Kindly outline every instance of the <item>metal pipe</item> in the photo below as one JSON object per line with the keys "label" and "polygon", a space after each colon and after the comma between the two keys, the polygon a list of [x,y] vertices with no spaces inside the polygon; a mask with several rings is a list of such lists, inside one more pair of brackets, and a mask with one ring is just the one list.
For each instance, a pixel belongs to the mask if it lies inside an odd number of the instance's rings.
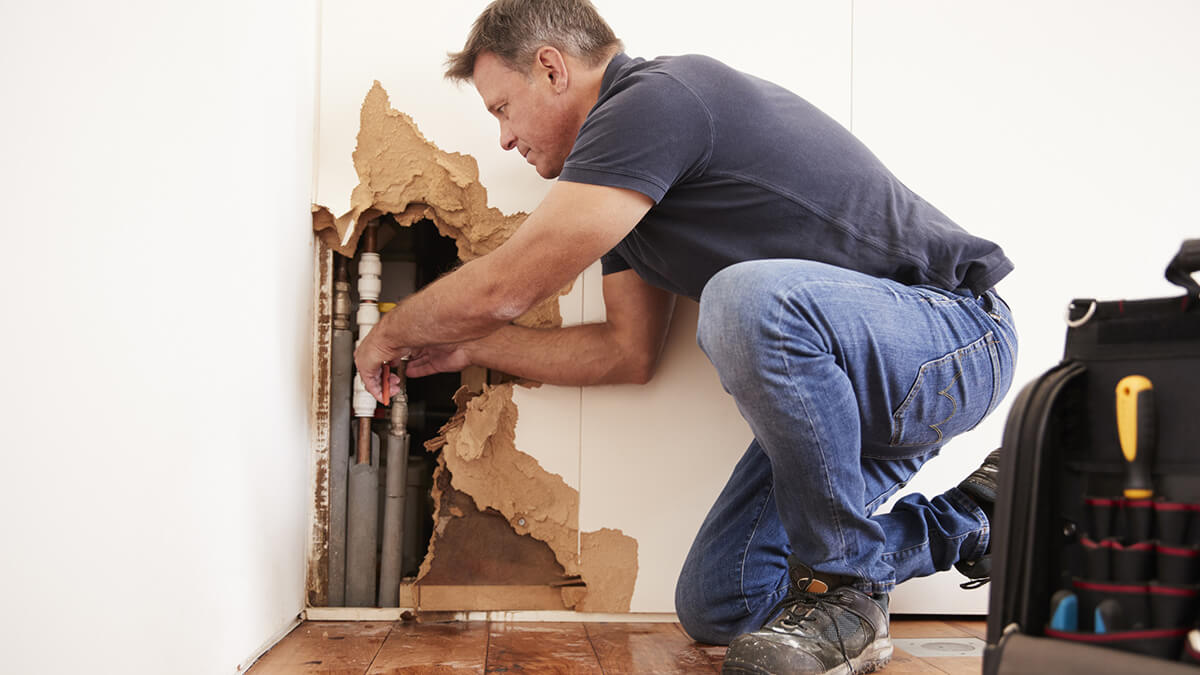
{"label": "metal pipe", "polygon": [[340,255],[334,254],[334,266],[333,324],[330,401],[330,522],[327,601],[329,606],[344,606],[345,600],[347,486],[351,435],[351,408],[354,340],[350,325],[351,303],[346,259]]}
{"label": "metal pipe", "polygon": [[379,491],[378,462],[379,452],[369,450],[375,438],[368,432],[366,439],[369,454],[374,458],[369,464],[353,464],[349,470],[349,489],[347,538],[346,605],[350,607],[375,607],[376,594],[377,534]]}
{"label": "metal pipe", "polygon": [[408,402],[405,381],[406,359],[396,368],[401,382],[391,399],[387,443],[387,470],[378,602],[379,607],[399,607],[399,587],[402,576],[401,570],[404,538],[404,507],[406,499],[407,468],[410,437],[407,432]]}

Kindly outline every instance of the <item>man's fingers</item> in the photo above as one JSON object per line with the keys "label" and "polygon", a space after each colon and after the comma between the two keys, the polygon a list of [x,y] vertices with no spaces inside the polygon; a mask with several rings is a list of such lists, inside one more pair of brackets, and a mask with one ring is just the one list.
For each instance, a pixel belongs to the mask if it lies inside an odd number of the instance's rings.
{"label": "man's fingers", "polygon": [[382,390],[381,385],[377,376],[373,378],[364,375],[363,382],[365,387],[370,394],[378,401],[382,402]]}
{"label": "man's fingers", "polygon": [[409,377],[421,377],[438,372],[431,364],[429,358],[423,357],[409,362],[406,369],[406,375]]}

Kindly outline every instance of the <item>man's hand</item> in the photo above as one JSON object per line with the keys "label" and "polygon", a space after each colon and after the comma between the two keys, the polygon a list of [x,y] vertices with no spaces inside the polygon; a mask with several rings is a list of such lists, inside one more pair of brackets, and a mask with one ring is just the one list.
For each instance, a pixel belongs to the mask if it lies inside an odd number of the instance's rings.
{"label": "man's hand", "polygon": [[471,361],[466,351],[462,345],[438,345],[419,349],[412,354],[405,373],[410,377],[421,377],[433,374],[447,372],[458,372],[471,365]]}
{"label": "man's hand", "polygon": [[[381,321],[369,333],[356,350],[354,355],[355,365],[366,389],[377,400],[385,404],[389,403],[383,399],[382,384],[382,370],[385,363],[399,365],[403,357],[411,354],[412,350],[401,347],[389,348],[385,346],[382,338]],[[389,370],[391,380],[389,388],[394,392],[400,385],[400,378]]]}

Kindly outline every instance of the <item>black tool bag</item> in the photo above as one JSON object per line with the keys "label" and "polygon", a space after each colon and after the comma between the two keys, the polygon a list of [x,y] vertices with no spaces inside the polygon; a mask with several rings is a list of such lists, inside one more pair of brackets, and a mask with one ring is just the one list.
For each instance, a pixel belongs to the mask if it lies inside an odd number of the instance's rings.
{"label": "black tool bag", "polygon": [[1000,489],[992,538],[993,570],[984,673],[1149,673],[1196,672],[1200,656],[1190,646],[1189,633],[1200,620],[1200,287],[1191,274],[1200,268],[1200,239],[1186,241],[1167,269],[1167,278],[1188,291],[1181,297],[1131,301],[1077,300],[1070,304],[1064,361],[1022,389],[1009,414],[1004,431]]}

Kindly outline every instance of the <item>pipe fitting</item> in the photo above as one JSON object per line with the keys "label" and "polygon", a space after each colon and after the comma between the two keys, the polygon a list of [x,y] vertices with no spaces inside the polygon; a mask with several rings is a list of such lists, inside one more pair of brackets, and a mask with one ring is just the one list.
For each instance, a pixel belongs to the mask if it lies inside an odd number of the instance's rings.
{"label": "pipe fitting", "polygon": [[379,301],[382,285],[381,281],[382,269],[382,262],[378,253],[362,253],[359,265],[359,282],[358,287],[360,297],[364,303]]}
{"label": "pipe fitting", "polygon": [[355,417],[361,418],[374,416],[377,403],[376,399],[367,391],[360,375],[356,374],[354,380],[353,408]]}
{"label": "pipe fitting", "polygon": [[356,320],[359,327],[359,342],[361,342],[375,325],[380,321],[380,314],[378,305],[372,302],[363,302],[359,306],[356,316]]}
{"label": "pipe fitting", "polygon": [[337,330],[350,330],[350,325],[351,306],[350,293],[350,283],[343,281],[334,282],[333,307],[333,328]]}

